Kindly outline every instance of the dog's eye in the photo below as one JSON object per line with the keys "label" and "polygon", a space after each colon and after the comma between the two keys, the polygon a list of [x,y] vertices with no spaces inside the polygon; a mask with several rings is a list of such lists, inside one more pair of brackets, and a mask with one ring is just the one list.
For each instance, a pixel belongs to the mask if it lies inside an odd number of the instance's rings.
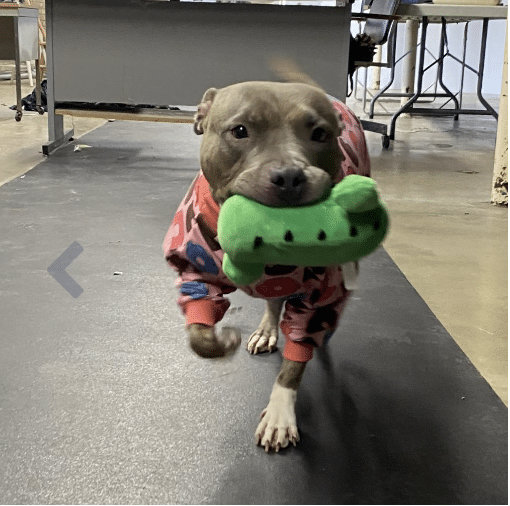
{"label": "dog's eye", "polygon": [[328,138],[328,133],[324,128],[318,127],[312,131],[311,140],[317,142],[325,142]]}
{"label": "dog's eye", "polygon": [[231,130],[232,135],[237,139],[241,139],[249,137],[247,128],[243,125],[239,125],[237,126]]}

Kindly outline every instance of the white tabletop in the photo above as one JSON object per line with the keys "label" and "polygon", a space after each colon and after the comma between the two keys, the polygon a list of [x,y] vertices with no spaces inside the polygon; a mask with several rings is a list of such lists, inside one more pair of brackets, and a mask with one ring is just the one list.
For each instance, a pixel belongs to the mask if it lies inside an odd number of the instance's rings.
{"label": "white tabletop", "polygon": [[447,18],[448,21],[456,21],[480,19],[486,18],[493,19],[506,19],[508,10],[507,6],[484,6],[462,5],[419,4],[412,4],[410,5],[400,5],[395,15],[401,16],[404,19],[415,19],[425,17],[429,17],[429,21],[436,22],[443,18]]}
{"label": "white tabletop", "polygon": [[27,7],[12,3],[0,3],[0,17],[38,17],[38,9],[34,7]]}
{"label": "white tabletop", "polygon": [[[280,6],[305,6],[328,7],[343,7],[349,5],[349,0],[320,0],[320,4],[318,0],[241,0],[245,4],[252,4],[256,5],[258,4]],[[181,2],[202,3],[219,3],[230,4],[239,3],[240,0],[180,0]],[[146,0],[149,1],[168,1],[166,0]]]}

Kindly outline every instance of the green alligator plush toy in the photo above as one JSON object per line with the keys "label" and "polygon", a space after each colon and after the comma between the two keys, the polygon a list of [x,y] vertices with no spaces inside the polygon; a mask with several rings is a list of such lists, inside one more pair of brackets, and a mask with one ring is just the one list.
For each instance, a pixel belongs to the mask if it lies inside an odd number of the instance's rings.
{"label": "green alligator plush toy", "polygon": [[272,264],[306,266],[325,266],[342,264],[360,259],[375,250],[385,237],[389,224],[389,218],[385,207],[379,199],[375,181],[364,176],[350,175],[333,187],[327,198],[315,204],[298,207],[269,207],[239,195],[235,195],[227,199],[221,208],[218,223],[218,240],[224,252],[223,270],[229,279],[238,285],[246,285],[255,281],[263,275],[265,264]]}

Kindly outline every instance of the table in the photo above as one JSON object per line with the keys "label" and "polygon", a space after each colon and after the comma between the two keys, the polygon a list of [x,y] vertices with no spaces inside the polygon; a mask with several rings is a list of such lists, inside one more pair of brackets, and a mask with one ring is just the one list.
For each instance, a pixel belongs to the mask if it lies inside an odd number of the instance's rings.
{"label": "table", "polygon": [[[48,83],[48,119],[49,141],[43,147],[43,153],[49,154],[72,137],[73,131],[63,132],[63,114],[125,119],[192,122],[192,115],[181,112],[143,108],[142,104],[157,105],[196,106],[208,87],[221,87],[241,81],[274,79],[269,63],[272,56],[289,56],[332,95],[344,100],[346,94],[351,7],[348,1],[338,0],[329,6],[281,5],[265,2],[226,3],[168,2],[141,0],[46,0]],[[107,104],[118,104],[113,114]]]}
{"label": "table", "polygon": [[16,84],[16,92],[17,102],[15,118],[19,122],[22,117],[21,76],[21,62],[35,60],[36,66],[36,99],[37,109],[40,114],[44,112],[41,106],[41,80],[39,54],[38,23],[38,8],[19,7],[17,4],[0,4],[0,60],[15,60]]}
{"label": "table", "polygon": [[[506,6],[468,6],[429,4],[400,5],[396,14],[400,17],[400,21],[417,20],[421,23],[422,29],[418,61],[416,90],[393,116],[390,124],[389,139],[395,140],[396,122],[399,116],[404,113],[440,116],[453,116],[456,121],[461,114],[491,115],[497,119],[498,115],[482,95],[482,89],[485,60],[486,44],[489,20],[506,19],[508,10]],[[446,55],[445,50],[447,23],[458,23],[475,20],[483,20],[478,69],[476,71],[478,76],[477,91],[477,96],[484,109],[466,109],[461,107],[456,96],[443,82],[443,62]],[[422,89],[426,46],[427,28],[430,23],[442,23],[439,57],[433,64],[438,64],[438,76],[439,84],[444,93],[424,93]],[[415,107],[416,102],[422,97],[443,97],[453,101],[455,107],[450,109],[426,108]],[[369,116],[373,119],[375,102],[392,85],[392,79],[372,100]],[[396,94],[392,93],[385,96],[406,96],[406,93]],[[411,77],[414,85],[414,72]]]}

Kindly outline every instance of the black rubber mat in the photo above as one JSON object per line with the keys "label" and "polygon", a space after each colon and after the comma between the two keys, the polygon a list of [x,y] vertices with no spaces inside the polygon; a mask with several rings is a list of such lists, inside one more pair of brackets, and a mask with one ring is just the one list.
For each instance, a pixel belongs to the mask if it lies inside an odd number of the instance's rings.
{"label": "black rubber mat", "polygon": [[[161,243],[174,212],[198,168],[198,143],[189,126],[112,122],[80,139],[81,151],[66,146],[26,175],[0,188],[0,497],[2,503],[81,504],[507,504],[507,409],[382,248],[362,262],[360,286],[347,308],[338,331],[307,367],[296,405],[302,442],[277,454],[267,454],[254,444],[254,432],[282,360],[280,353],[252,357],[242,349],[230,360],[208,361],[197,358],[188,348],[176,302],[175,276],[162,259]],[[263,303],[236,292],[224,323],[240,327],[245,341],[263,313]],[[75,241],[84,248],[66,270],[84,291],[74,298],[46,270]]]}

